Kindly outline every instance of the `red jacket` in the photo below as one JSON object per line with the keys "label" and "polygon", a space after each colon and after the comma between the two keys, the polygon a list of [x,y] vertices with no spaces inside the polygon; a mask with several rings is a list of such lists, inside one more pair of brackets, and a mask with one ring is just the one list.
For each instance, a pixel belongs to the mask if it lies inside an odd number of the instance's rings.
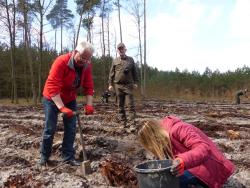
{"label": "red jacket", "polygon": [[[68,53],[60,56],[56,58],[56,59],[53,63],[46,81],[43,92],[43,96],[51,101],[51,97],[56,96],[54,95],[60,94],[62,100],[65,104],[72,101],[76,99],[77,90],[78,89],[74,87],[74,83],[76,76],[73,59],[72,53]],[[93,88],[92,69],[92,65],[90,64],[86,64],[86,67],[83,67],[81,79],[80,77],[80,86],[82,86],[86,95],[93,95],[94,91]]]}
{"label": "red jacket", "polygon": [[182,158],[185,164],[185,168],[195,176],[207,184],[211,188],[220,188],[224,184],[227,179],[233,172],[235,167],[234,167],[233,163],[225,158],[222,152],[220,152],[216,145],[199,129],[190,124],[184,122],[177,118],[173,116],[169,116],[161,120],[161,124],[163,128],[167,130],[169,133],[172,145],[173,153],[176,157]]}

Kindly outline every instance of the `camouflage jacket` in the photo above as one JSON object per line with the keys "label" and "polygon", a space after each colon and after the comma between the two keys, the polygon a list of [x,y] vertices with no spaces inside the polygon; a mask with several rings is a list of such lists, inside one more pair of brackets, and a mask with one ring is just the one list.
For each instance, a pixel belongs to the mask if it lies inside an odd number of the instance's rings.
{"label": "camouflage jacket", "polygon": [[247,97],[247,92],[244,90],[240,90],[236,92],[236,96],[240,96],[245,95],[243,96]]}
{"label": "camouflage jacket", "polygon": [[123,59],[120,58],[122,57],[119,57],[113,60],[110,71],[109,76],[109,84],[114,84],[112,83],[124,85],[131,84],[138,82],[138,75],[136,66],[134,61],[132,57],[127,56]]}

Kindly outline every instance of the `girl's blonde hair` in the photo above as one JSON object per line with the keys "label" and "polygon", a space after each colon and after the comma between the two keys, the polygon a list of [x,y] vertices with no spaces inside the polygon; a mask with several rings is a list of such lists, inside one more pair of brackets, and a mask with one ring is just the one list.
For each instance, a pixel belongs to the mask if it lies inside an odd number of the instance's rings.
{"label": "girl's blonde hair", "polygon": [[172,147],[169,135],[167,131],[162,128],[159,121],[154,119],[149,119],[144,122],[144,123],[143,127],[139,130],[138,135],[139,142],[143,145],[144,148],[151,152],[160,159],[162,160],[167,158],[169,159],[173,159],[173,156]]}

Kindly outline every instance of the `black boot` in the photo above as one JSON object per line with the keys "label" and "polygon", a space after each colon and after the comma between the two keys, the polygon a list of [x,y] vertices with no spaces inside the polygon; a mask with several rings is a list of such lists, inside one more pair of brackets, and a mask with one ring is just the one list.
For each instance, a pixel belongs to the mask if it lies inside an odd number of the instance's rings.
{"label": "black boot", "polygon": [[81,166],[81,162],[80,162],[75,159],[71,159],[66,162],[72,166]]}
{"label": "black boot", "polygon": [[129,125],[135,127],[136,125],[136,120],[135,122],[136,118],[136,113],[135,112],[131,112],[129,115],[128,120]]}
{"label": "black boot", "polygon": [[38,160],[38,165],[41,166],[47,166],[49,161],[48,159],[41,157],[39,161]]}

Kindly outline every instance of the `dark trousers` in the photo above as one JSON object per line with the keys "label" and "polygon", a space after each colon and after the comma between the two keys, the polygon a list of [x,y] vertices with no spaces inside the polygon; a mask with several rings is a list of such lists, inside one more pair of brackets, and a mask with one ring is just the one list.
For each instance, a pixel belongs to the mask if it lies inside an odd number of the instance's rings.
{"label": "dark trousers", "polygon": [[241,96],[237,95],[235,97],[236,104],[240,104],[240,97]]}
{"label": "dark trousers", "polygon": [[126,120],[127,118],[126,119],[125,105],[126,100],[128,105],[130,116],[134,118],[135,114],[135,112],[134,97],[132,91],[125,88],[116,87],[116,94],[118,102],[118,111],[119,115],[122,120]]}
{"label": "dark trousers", "polygon": [[106,102],[106,103],[110,102],[108,100],[108,97],[102,97],[101,99],[102,103]]}
{"label": "dark trousers", "polygon": [[[53,101],[43,98],[43,102],[45,115],[45,124],[42,137],[42,141],[40,153],[41,153],[41,158],[48,160],[51,154],[54,135],[56,130],[57,123],[59,110],[56,106]],[[75,151],[73,147],[74,142],[76,133],[76,117],[74,116],[71,118],[63,117],[64,130],[64,134],[61,151],[62,153],[63,160],[69,160],[74,158]],[[75,100],[65,105],[65,106],[69,108],[74,111],[76,111],[76,102]]]}
{"label": "dark trousers", "polygon": [[187,170],[185,170],[183,175],[181,176],[180,177],[180,188],[190,188],[194,187],[201,188],[210,188],[207,185],[196,177]]}

